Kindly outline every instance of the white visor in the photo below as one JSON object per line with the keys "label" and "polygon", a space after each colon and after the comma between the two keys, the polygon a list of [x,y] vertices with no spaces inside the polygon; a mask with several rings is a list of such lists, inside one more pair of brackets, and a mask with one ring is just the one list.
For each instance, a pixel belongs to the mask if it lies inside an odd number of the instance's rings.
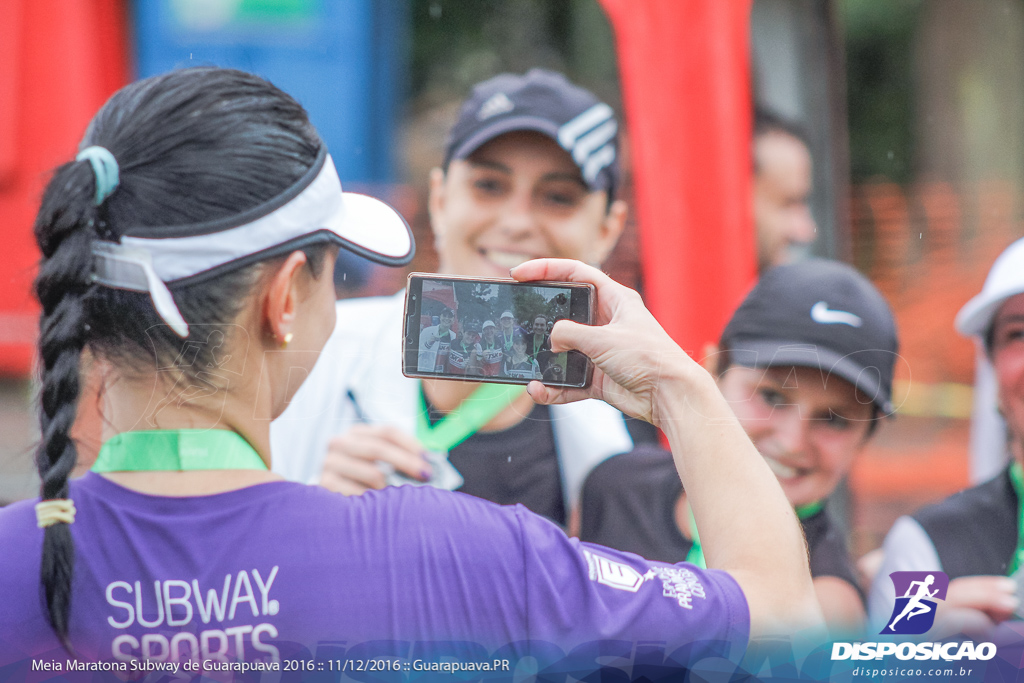
{"label": "white visor", "polygon": [[120,243],[98,242],[94,245],[94,281],[109,287],[149,292],[161,317],[182,337],[188,336],[188,328],[164,283],[194,282],[317,242],[332,242],[371,260],[386,265],[395,266],[407,264],[414,256],[414,243],[410,229],[399,213],[383,202],[369,196],[343,192],[331,155],[321,152],[316,163],[306,175],[279,197],[255,209],[234,217],[199,225],[150,228],[146,231],[159,237],[122,236]]}

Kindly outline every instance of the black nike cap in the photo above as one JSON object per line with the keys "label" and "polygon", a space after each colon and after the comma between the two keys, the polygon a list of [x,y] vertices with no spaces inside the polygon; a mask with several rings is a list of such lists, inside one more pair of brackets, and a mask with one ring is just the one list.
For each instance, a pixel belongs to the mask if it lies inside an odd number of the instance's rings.
{"label": "black nike cap", "polygon": [[898,356],[898,340],[893,314],[885,299],[869,280],[847,264],[823,259],[809,259],[776,267],[766,272],[733,315],[721,337],[721,347],[728,350],[730,363],[748,367],[800,366],[818,368],[828,375],[834,375],[849,381],[871,400],[883,416],[893,414],[892,387],[895,364]]}

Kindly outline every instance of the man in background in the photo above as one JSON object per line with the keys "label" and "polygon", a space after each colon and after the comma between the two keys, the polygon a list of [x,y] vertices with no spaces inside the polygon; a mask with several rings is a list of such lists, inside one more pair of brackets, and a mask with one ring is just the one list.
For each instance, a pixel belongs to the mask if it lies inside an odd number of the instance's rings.
{"label": "man in background", "polygon": [[548,335],[548,326],[546,316],[539,315],[534,318],[528,351],[529,355],[536,360],[543,370],[545,366],[550,355],[550,341]]}
{"label": "man in background", "polygon": [[753,201],[759,272],[798,259],[816,239],[817,227],[810,210],[809,203],[812,187],[812,160],[804,133],[795,125],[772,113],[759,109],[755,113],[753,137],[753,164],[754,168]]}

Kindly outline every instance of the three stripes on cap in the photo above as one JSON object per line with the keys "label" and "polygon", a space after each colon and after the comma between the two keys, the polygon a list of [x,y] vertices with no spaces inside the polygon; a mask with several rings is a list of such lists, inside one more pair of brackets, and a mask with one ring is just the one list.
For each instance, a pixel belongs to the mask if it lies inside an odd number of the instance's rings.
{"label": "three stripes on cap", "polygon": [[617,125],[612,108],[604,103],[599,103],[583,112],[559,128],[558,139],[561,146],[569,152],[580,167],[584,178],[588,184],[593,183],[600,172],[615,161],[616,152],[613,140],[617,130]]}

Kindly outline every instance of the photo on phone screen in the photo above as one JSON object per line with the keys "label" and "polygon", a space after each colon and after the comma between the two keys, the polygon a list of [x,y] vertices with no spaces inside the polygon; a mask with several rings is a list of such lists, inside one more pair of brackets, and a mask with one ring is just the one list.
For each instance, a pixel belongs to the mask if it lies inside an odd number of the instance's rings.
{"label": "photo on phone screen", "polygon": [[592,374],[592,364],[584,355],[574,351],[553,353],[550,347],[550,332],[556,321],[566,319],[589,325],[592,317],[593,289],[590,285],[574,283],[520,283],[510,280],[459,278],[414,273],[410,275],[406,301],[404,373],[409,376],[525,384],[532,380],[560,386],[587,386]]}

